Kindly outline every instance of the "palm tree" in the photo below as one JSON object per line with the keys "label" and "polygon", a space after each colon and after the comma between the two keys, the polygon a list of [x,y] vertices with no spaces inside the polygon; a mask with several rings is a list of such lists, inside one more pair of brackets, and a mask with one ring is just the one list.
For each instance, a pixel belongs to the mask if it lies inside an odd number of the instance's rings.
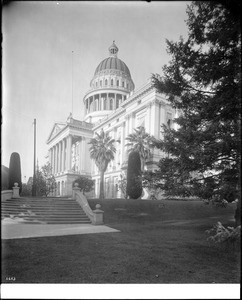
{"label": "palm tree", "polygon": [[104,174],[110,161],[114,159],[114,156],[116,152],[116,149],[114,145],[115,140],[111,138],[108,134],[101,130],[100,134],[96,133],[96,138],[92,138],[89,143],[91,146],[89,150],[91,159],[93,159],[98,168],[100,172],[100,192],[99,199],[104,199]]}
{"label": "palm tree", "polygon": [[140,126],[133,130],[136,132],[129,134],[127,138],[128,142],[126,145],[128,148],[128,153],[133,152],[131,151],[136,151],[139,153],[141,161],[141,170],[143,173],[146,160],[151,157],[151,152],[153,137],[146,132],[145,133],[145,128],[142,126]]}

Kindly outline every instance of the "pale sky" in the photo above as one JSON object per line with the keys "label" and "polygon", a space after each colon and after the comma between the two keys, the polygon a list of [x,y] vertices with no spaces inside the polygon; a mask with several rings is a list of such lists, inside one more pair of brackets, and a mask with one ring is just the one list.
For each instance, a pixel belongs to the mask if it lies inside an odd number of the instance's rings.
{"label": "pale sky", "polygon": [[[129,67],[136,89],[145,83],[152,73],[161,73],[162,66],[168,63],[171,57],[166,53],[166,39],[178,41],[180,36],[187,37],[187,27],[185,21],[187,19],[186,8],[190,2],[161,1],[157,2],[131,1],[106,1],[94,2],[90,1],[60,2],[31,1],[27,2],[14,1],[2,9],[2,31],[3,35],[2,50],[2,100],[2,164],[9,167],[9,159],[12,152],[19,152],[21,160],[22,181],[26,181],[33,173],[33,120],[37,119],[37,156],[40,167],[46,162],[45,157],[48,150],[46,142],[54,123],[59,121],[65,122],[72,109],[73,98],[73,117],[82,120],[84,115],[83,97],[90,87],[89,85],[96,68],[101,61],[109,56],[108,49],[114,40],[119,49],[118,56]],[[72,64],[73,66],[73,80],[72,77]]]}

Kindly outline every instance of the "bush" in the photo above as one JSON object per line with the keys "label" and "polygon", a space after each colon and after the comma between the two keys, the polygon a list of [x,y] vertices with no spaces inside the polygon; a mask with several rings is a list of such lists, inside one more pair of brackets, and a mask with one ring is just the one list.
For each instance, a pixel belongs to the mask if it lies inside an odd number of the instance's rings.
{"label": "bush", "polygon": [[89,191],[93,190],[94,184],[94,180],[90,179],[90,178],[83,175],[80,175],[77,179],[73,181],[73,188],[75,183],[78,183],[78,187],[80,188],[82,192],[91,192]]}
{"label": "bush", "polygon": [[234,227],[230,227],[228,226],[227,228],[223,226],[221,222],[217,222],[213,227],[212,229],[206,231],[207,234],[212,234],[208,239],[208,241],[213,241],[211,242],[222,244],[222,243],[231,244],[234,246],[240,243],[241,233],[241,226]]}
{"label": "bush", "polygon": [[128,162],[127,177],[127,187],[126,191],[128,196],[133,199],[136,199],[142,196],[142,186],[141,167],[141,162],[139,153],[136,151],[134,151],[129,154]]}
{"label": "bush", "polygon": [[23,183],[22,186],[22,191],[21,196],[25,197],[33,195],[32,194],[32,185],[27,184]]}
{"label": "bush", "polygon": [[14,185],[14,183],[18,183],[18,187],[20,187],[19,193],[20,192],[21,194],[22,189],[21,172],[20,156],[19,155],[17,152],[13,152],[11,155],[10,159],[9,170],[9,189],[12,189]]}

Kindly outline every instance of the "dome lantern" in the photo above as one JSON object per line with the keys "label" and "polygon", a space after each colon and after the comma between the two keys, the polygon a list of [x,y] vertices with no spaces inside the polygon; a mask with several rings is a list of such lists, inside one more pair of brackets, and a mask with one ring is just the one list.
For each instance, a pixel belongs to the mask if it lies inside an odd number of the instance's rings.
{"label": "dome lantern", "polygon": [[109,53],[111,57],[115,57],[116,59],[118,51],[119,50],[115,43],[115,41],[113,41],[113,44],[109,47],[108,51],[109,49]]}

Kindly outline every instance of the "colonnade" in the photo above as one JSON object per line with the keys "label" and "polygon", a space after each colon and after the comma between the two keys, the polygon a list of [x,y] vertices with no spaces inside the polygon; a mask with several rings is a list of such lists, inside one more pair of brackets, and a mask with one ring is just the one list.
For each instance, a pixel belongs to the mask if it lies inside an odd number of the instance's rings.
{"label": "colonnade", "polygon": [[[49,150],[49,155],[50,161],[49,159],[52,169],[52,174],[62,173],[65,172],[69,172],[72,168],[72,146],[75,141],[72,135],[68,135],[68,136],[64,138],[52,147]],[[79,140],[78,150],[77,148],[79,159],[78,166],[78,170],[81,171],[88,171],[85,169],[89,169],[87,156],[87,144],[88,140],[86,140],[86,138],[82,136]]]}
{"label": "colonnade", "polygon": [[94,111],[110,110],[114,110],[118,108],[122,102],[126,100],[126,95],[114,93],[101,93],[89,97],[85,99],[86,112],[87,114]]}
{"label": "colonnade", "polygon": [[52,168],[52,174],[60,173],[61,172],[68,171],[71,167],[71,154],[72,140],[72,136],[70,135],[60,141],[51,148],[49,150],[50,163]]}

